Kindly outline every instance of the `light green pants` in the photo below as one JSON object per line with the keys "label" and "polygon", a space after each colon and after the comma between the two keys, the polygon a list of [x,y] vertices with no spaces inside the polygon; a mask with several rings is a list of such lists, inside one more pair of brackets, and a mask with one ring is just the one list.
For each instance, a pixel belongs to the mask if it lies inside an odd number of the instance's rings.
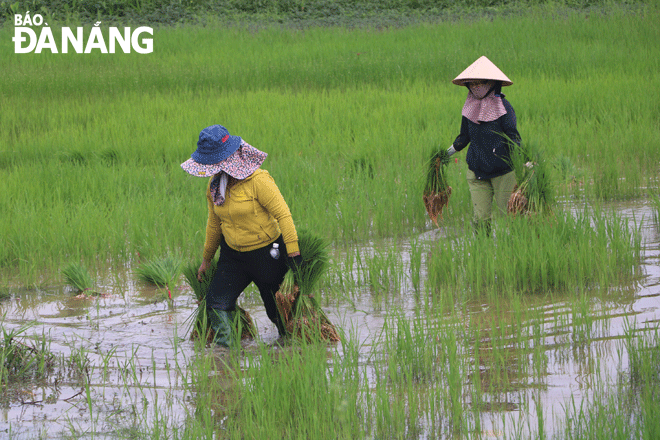
{"label": "light green pants", "polygon": [[495,205],[495,216],[504,216],[507,212],[507,204],[516,183],[515,172],[512,171],[502,176],[490,179],[477,179],[474,173],[470,169],[467,172],[467,180],[473,205],[474,219],[475,226],[489,223],[493,215],[493,201]]}

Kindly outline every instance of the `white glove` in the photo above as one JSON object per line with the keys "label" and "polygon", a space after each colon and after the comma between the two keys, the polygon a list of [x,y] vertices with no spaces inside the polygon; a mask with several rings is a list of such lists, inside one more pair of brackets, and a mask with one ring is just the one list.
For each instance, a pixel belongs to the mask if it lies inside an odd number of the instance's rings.
{"label": "white glove", "polygon": [[447,152],[448,156],[450,156],[457,152],[456,151],[453,145],[453,143],[447,150]]}

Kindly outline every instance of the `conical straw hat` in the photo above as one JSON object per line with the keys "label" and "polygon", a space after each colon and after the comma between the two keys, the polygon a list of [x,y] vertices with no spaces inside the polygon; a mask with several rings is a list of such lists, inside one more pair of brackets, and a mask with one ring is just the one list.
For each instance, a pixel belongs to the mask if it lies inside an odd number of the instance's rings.
{"label": "conical straw hat", "polygon": [[485,56],[482,56],[473,63],[452,81],[455,84],[461,86],[470,81],[471,80],[489,80],[502,81],[502,86],[508,86],[513,84],[511,80],[496,66]]}

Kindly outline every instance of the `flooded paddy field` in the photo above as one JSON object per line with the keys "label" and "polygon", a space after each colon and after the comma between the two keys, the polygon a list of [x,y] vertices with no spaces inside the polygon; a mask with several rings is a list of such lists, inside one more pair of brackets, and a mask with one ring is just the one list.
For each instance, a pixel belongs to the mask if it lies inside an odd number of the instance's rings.
{"label": "flooded paddy field", "polygon": [[[197,305],[192,292],[182,278],[168,301],[166,292],[137,280],[130,267],[113,268],[98,274],[100,295],[83,296],[63,284],[43,285],[30,289],[7,286],[1,306],[4,349],[15,343],[51,354],[39,361],[50,365],[42,371],[7,377],[0,400],[0,436],[13,439],[62,438],[235,438],[279,431],[284,439],[313,434],[325,439],[345,435],[358,438],[585,438],[583,425],[613,402],[629,409],[625,416],[610,408],[608,421],[634,425],[650,414],[636,413],[625,388],[634,382],[630,351],[642,340],[651,341],[645,352],[657,353],[660,294],[660,233],[650,205],[642,201],[608,205],[640,239],[640,260],[626,281],[571,291],[485,294],[442,298],[429,285],[429,267],[435,244],[449,233],[445,228],[416,234],[411,240],[371,242],[354,248],[333,250],[332,269],[323,286],[324,310],[344,334],[339,345],[308,346],[277,339],[277,331],[268,320],[252,286],[242,298],[242,306],[252,314],[260,335],[237,350],[201,346],[189,339],[189,319]],[[281,413],[272,407],[283,399],[304,406],[306,402],[325,415],[304,419],[305,427],[291,425],[297,410]],[[279,376],[282,389],[269,389]],[[337,431],[322,433],[335,423]],[[652,431],[654,421],[642,424]]]}
{"label": "flooded paddy field", "polygon": [[[660,89],[658,7],[648,4],[568,9],[552,3],[519,14],[444,21],[398,28],[285,27],[227,28],[212,20],[208,25],[165,27],[154,30],[154,54],[14,54],[11,25],[0,28],[4,75],[0,85],[0,316],[0,439],[164,439],[323,438],[380,439],[533,438],[598,439],[660,438],[658,296],[660,292],[658,166],[660,159],[658,100],[638,88]],[[234,351],[190,341],[190,319],[198,304],[182,276],[166,290],[139,280],[138,263],[173,257],[191,263],[201,256],[207,207],[203,197],[208,181],[184,174],[179,165],[190,156],[202,127],[220,123],[269,155],[264,164],[286,199],[298,230],[316,231],[333,244],[330,269],[320,284],[320,304],[343,335],[338,344],[306,344],[278,339],[252,286],[239,303],[257,321],[258,337]],[[475,234],[470,226],[472,208],[463,154],[447,167],[447,183],[454,189],[439,230],[430,223],[421,200],[430,150],[448,147],[458,134],[465,91],[450,83],[463,68],[485,54],[515,82],[506,93],[516,112],[523,143],[540,147],[559,202],[550,215],[508,218],[493,225],[493,238]],[[71,263],[89,269],[96,285],[83,293],[66,285],[62,272]],[[218,59],[237,60],[214,69]]]}

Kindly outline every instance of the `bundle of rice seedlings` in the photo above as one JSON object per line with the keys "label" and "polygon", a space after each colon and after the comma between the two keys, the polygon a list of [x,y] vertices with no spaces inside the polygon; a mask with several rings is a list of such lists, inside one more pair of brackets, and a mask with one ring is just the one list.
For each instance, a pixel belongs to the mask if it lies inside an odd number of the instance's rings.
{"label": "bundle of rice seedlings", "polygon": [[287,332],[290,335],[310,342],[320,340],[324,340],[336,342],[340,340],[336,329],[318,303],[315,296],[320,278],[326,272],[329,261],[327,246],[323,239],[302,230],[299,234],[299,245],[302,261],[301,266],[288,270],[276,296],[276,303]]}
{"label": "bundle of rice seedlings", "polygon": [[442,149],[433,152],[428,162],[426,180],[423,196],[423,201],[427,212],[432,221],[438,226],[438,217],[442,218],[442,211],[444,207],[448,205],[449,199],[451,195],[452,189],[448,184],[446,176],[445,169],[450,160],[447,150]]}
{"label": "bundle of rice seedlings", "polygon": [[551,180],[548,170],[548,166],[542,152],[535,143],[519,144],[510,141],[510,149],[511,165],[516,174],[517,183],[508,201],[507,210],[510,214],[516,214],[527,215],[533,213],[550,212],[554,199]]}
{"label": "bundle of rice seedlings", "polygon": [[[214,261],[209,268],[201,282],[197,278],[197,272],[200,264],[191,263],[183,269],[183,274],[187,282],[192,289],[198,303],[198,306],[189,319],[190,323],[189,329],[191,334],[191,340],[199,339],[201,335],[205,335],[205,339],[207,343],[212,343],[215,336],[215,332],[208,324],[206,301],[206,296],[208,292],[211,281],[217,269],[217,262]],[[255,337],[257,333],[251,317],[248,312],[237,305],[236,308],[239,318],[236,323],[237,327],[235,330],[241,335],[241,339],[251,339]]]}
{"label": "bundle of rice seedlings", "polygon": [[99,293],[94,291],[93,292],[94,282],[88,271],[80,264],[72,262],[62,269],[62,274],[67,284],[68,284],[74,288],[80,293],[95,294]]}
{"label": "bundle of rice seedlings", "polygon": [[168,294],[168,299],[172,299],[170,287],[179,277],[181,273],[181,268],[182,264],[180,259],[171,256],[160,260],[154,260],[139,264],[136,269],[136,273],[141,280],[159,287],[167,288]]}

